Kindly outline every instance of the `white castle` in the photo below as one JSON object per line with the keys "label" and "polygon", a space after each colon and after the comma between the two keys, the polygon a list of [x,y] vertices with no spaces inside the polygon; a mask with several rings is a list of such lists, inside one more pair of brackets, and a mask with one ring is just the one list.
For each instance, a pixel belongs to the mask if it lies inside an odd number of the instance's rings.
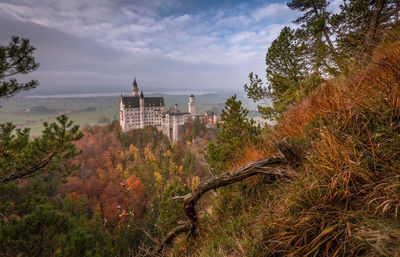
{"label": "white castle", "polygon": [[183,125],[186,123],[195,119],[196,109],[194,96],[190,94],[188,105],[189,113],[184,113],[180,112],[175,104],[175,109],[166,112],[165,110],[164,97],[145,97],[142,91],[139,97],[138,90],[138,86],[135,77],[134,79],[132,89],[132,96],[123,96],[121,93],[120,104],[120,126],[124,132],[134,129],[144,128],[146,126],[154,126],[171,140],[175,142],[178,140],[179,134],[179,126]]}

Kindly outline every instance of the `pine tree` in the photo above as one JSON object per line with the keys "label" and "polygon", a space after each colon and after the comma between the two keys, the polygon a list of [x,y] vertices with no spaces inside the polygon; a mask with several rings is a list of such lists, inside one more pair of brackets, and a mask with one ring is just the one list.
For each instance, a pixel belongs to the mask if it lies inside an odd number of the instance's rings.
{"label": "pine tree", "polygon": [[65,236],[71,229],[71,223],[68,215],[56,212],[50,205],[39,205],[33,213],[26,215],[19,220],[4,221],[2,218],[0,221],[0,247],[2,256],[22,256],[26,257],[37,256],[53,256],[60,247],[65,238]]}
{"label": "pine tree", "polygon": [[[65,115],[58,116],[56,122],[51,123],[43,122],[44,128],[41,136],[33,139],[30,138],[29,129],[17,129],[12,123],[0,124],[0,184],[35,175],[45,172],[63,171],[65,177],[80,166],[69,164],[68,160],[79,154],[76,150],[75,146],[73,142],[79,140],[83,135],[79,130],[79,126],[73,124]],[[37,69],[40,65],[35,62],[33,55],[35,48],[29,44],[29,40],[17,37],[13,37],[8,46],[0,46],[0,100],[12,96],[18,92],[34,88],[39,84],[35,80],[25,83],[20,83],[13,76],[26,74]]]}
{"label": "pine tree", "polygon": [[386,32],[390,30],[397,21],[399,21],[400,3],[398,0],[345,0],[341,6],[341,12],[333,16],[332,23],[335,27],[337,38],[337,43],[339,51],[343,59],[350,59],[363,57],[363,53],[370,54],[372,49],[381,39]]}
{"label": "pine tree", "polygon": [[88,211],[88,202],[82,195],[81,197],[75,204],[75,212],[76,216],[81,217],[87,219],[88,219],[89,214]]}
{"label": "pine tree", "polygon": [[64,198],[62,207],[64,212],[67,213],[68,213],[72,215],[74,214],[74,204],[72,200],[72,199],[68,193]]}
{"label": "pine tree", "polygon": [[103,220],[100,214],[97,211],[93,214],[92,219],[92,227],[94,231],[99,231],[103,230]]}
{"label": "pine tree", "polygon": [[184,195],[188,190],[180,186],[169,185],[162,194],[160,203],[159,208],[159,214],[157,223],[159,231],[162,236],[165,236],[172,228],[176,226],[176,225],[179,220],[183,220],[185,216],[182,210],[182,204],[177,201],[170,201],[170,198],[180,195]]}
{"label": "pine tree", "polygon": [[288,7],[294,10],[302,12],[302,16],[296,19],[295,23],[300,24],[299,34],[302,35],[303,42],[308,45],[308,53],[309,57],[312,61],[315,75],[324,75],[324,73],[333,74],[337,73],[342,67],[341,63],[338,57],[337,50],[331,38],[333,31],[330,22],[332,15],[327,9],[330,1],[324,0],[292,0],[291,2],[287,3]]}
{"label": "pine tree", "polygon": [[[13,77],[16,75],[21,75],[26,74],[35,70],[40,66],[35,60],[33,53],[36,49],[30,45],[29,39],[22,39],[16,36],[13,36],[10,43],[6,46],[0,46],[0,100],[4,98],[8,98],[21,91],[24,91],[32,89],[38,86],[38,81],[32,80],[26,83],[19,83],[16,78]],[[8,79],[7,81],[4,79]]]}
{"label": "pine tree", "polygon": [[74,218],[74,226],[72,230],[66,235],[66,239],[64,240],[60,250],[60,253],[56,256],[96,256],[100,257],[115,256],[115,254],[113,254],[112,239],[108,232],[101,227],[95,228],[90,228],[85,217],[81,216],[78,219]]}
{"label": "pine tree", "polygon": [[255,144],[261,140],[261,131],[260,127],[256,125],[254,120],[247,118],[248,110],[242,107],[241,101],[237,100],[236,94],[226,101],[225,106],[221,113],[221,122],[217,124],[217,138],[216,142],[211,143],[208,145],[206,158],[210,166],[216,170],[216,172],[220,172],[226,169],[226,163],[234,158],[236,153],[246,145],[249,144]]}
{"label": "pine tree", "polygon": [[266,55],[266,67],[267,87],[263,86],[262,80],[258,76],[251,73],[249,74],[250,84],[244,86],[247,96],[255,102],[266,100],[272,101],[272,106],[259,105],[258,109],[264,118],[278,118],[288,105],[289,105],[308,93],[310,84],[305,82],[309,73],[306,58],[305,47],[296,35],[296,32],[288,27],[284,27],[277,39],[273,41]]}
{"label": "pine tree", "polygon": [[183,171],[184,169],[185,174],[189,175],[193,174],[193,173],[195,169],[195,156],[189,151],[191,150],[187,150],[185,154],[185,155],[182,166],[183,166]]}

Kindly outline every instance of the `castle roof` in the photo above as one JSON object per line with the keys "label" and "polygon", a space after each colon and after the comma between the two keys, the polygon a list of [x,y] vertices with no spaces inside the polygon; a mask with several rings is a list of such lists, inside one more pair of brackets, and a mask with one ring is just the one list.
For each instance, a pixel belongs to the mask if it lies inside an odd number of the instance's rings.
{"label": "castle roof", "polygon": [[133,88],[138,88],[137,81],[136,83],[136,78],[134,78],[133,84]]}
{"label": "castle roof", "polygon": [[[147,107],[164,107],[164,98],[162,97],[144,97],[144,106]],[[125,106],[127,108],[139,108],[140,106],[140,98],[136,96],[137,97],[131,96],[122,96],[122,102]]]}

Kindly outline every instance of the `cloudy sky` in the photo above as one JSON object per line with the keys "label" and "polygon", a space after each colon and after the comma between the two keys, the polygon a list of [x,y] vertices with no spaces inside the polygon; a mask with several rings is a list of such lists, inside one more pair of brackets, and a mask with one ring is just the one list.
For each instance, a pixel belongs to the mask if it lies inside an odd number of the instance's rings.
{"label": "cloudy sky", "polygon": [[7,44],[13,34],[30,38],[32,43],[37,49],[35,55],[40,63],[40,69],[28,76],[39,80],[41,84],[38,92],[110,92],[129,91],[134,74],[144,91],[193,90],[239,92],[247,81],[248,72],[254,71],[264,76],[265,62],[265,54],[269,44],[276,38],[283,26],[290,24],[299,15],[287,8],[284,1],[238,0],[5,0],[0,0],[0,44]]}

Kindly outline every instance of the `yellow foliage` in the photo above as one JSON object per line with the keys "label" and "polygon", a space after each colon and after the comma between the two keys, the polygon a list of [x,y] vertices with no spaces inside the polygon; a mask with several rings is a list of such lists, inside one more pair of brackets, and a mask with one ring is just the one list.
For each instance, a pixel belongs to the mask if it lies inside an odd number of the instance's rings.
{"label": "yellow foliage", "polygon": [[116,170],[121,173],[123,172],[123,168],[122,164],[119,163],[118,165],[117,163]]}
{"label": "yellow foliage", "polygon": [[150,144],[148,144],[145,148],[144,150],[145,158],[147,161],[156,161],[156,158],[151,148],[152,148],[152,145]]}
{"label": "yellow foliage", "polygon": [[162,175],[158,172],[154,172],[155,181],[160,184],[161,184],[163,180]]}
{"label": "yellow foliage", "polygon": [[197,176],[193,176],[195,177],[192,177],[190,185],[191,190],[194,191],[198,186],[200,182],[200,178]]}
{"label": "yellow foliage", "polygon": [[178,168],[177,173],[179,175],[183,175],[183,168],[181,164]]}

